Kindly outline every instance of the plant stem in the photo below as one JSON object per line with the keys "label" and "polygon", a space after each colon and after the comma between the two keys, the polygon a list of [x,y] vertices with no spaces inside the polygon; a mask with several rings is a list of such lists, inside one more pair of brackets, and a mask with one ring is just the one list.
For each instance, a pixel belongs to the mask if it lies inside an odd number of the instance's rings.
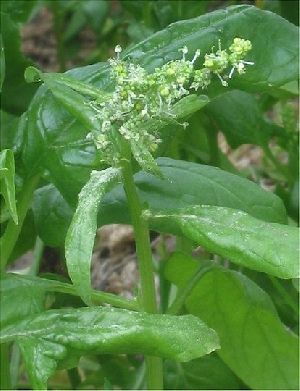
{"label": "plant stem", "polygon": [[23,223],[32,200],[33,193],[37,185],[39,180],[39,176],[37,175],[30,178],[26,181],[21,193],[21,195],[18,201],[17,211],[18,215],[18,226],[11,220],[9,221],[5,231],[2,237],[0,242],[1,254],[1,271],[4,270],[13,250],[22,228]]}
{"label": "plant stem", "polygon": [[[136,245],[136,249],[140,275],[142,304],[143,310],[150,313],[158,313],[156,298],[151,250],[150,243],[149,230],[147,222],[143,219],[142,214],[143,211],[133,178],[133,174],[131,165],[130,154],[129,155],[128,159],[122,159],[122,170],[123,182],[133,226],[134,230]],[[147,381],[147,385],[148,389],[163,389],[163,376],[162,359],[157,357],[147,356],[145,359],[146,363]]]}

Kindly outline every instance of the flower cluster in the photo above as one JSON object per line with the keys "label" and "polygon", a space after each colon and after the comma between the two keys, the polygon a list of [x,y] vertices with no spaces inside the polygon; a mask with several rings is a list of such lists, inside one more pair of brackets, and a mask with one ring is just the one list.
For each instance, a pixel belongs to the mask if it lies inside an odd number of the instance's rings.
{"label": "flower cluster", "polygon": [[[117,132],[131,144],[144,146],[152,152],[156,149],[161,140],[154,130],[149,128],[149,120],[164,121],[167,117],[176,122],[176,117],[172,111],[173,105],[185,96],[190,94],[192,90],[206,89],[215,75],[220,79],[223,86],[227,86],[227,80],[231,78],[235,69],[240,74],[245,72],[245,65],[251,63],[243,60],[245,56],[251,48],[251,41],[235,37],[228,50],[222,50],[220,41],[218,51],[205,54],[203,68],[194,70],[195,61],[200,57],[200,50],[197,50],[191,60],[186,59],[188,48],[184,47],[179,50],[183,53],[181,59],[168,62],[160,68],[156,68],[153,74],[148,74],[144,68],[139,65],[124,61],[120,59],[121,48],[118,44],[115,49],[116,58],[109,60],[111,68],[111,75],[115,83],[115,88],[110,99],[102,103],[93,102],[91,105],[101,122],[101,130],[94,138],[97,148],[101,150],[104,157],[113,165],[118,161],[119,157],[114,142],[113,134]],[[229,75],[224,74],[227,68],[231,68]],[[139,156],[134,157],[140,162]],[[136,151],[142,148],[135,148]]]}

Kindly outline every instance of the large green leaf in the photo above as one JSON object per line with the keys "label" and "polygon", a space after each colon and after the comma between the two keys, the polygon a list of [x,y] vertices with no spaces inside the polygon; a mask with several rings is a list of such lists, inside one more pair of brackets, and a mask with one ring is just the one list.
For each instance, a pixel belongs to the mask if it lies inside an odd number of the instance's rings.
{"label": "large green leaf", "polygon": [[6,205],[15,223],[18,224],[18,218],[16,205],[15,192],[15,165],[13,152],[9,149],[6,149],[0,152],[0,183],[1,185],[0,192],[3,196],[5,200]]}
{"label": "large green leaf", "polygon": [[185,362],[209,353],[219,348],[218,338],[215,332],[207,327],[200,319],[191,315],[179,316],[147,314],[118,309],[93,307],[67,310],[52,310],[36,316],[31,316],[20,322],[3,329],[1,333],[1,342],[17,341],[23,351],[28,373],[35,389],[45,389],[47,379],[55,370],[57,361],[66,359],[69,354],[73,354],[79,356],[85,353],[112,353],[116,354],[123,353],[139,353],[163,357]]}
{"label": "large green leaf", "polygon": [[185,236],[212,252],[230,260],[235,263],[255,270],[260,271],[282,278],[297,278],[299,274],[299,231],[297,227],[265,222],[257,219],[244,212],[235,209],[208,205],[202,205],[176,210],[165,213],[147,213],[152,224],[157,230]]}
{"label": "large green leaf", "polygon": [[[57,99],[44,85],[39,89],[26,116],[27,121],[23,151],[23,160],[27,171],[33,172],[40,171],[42,167],[46,167],[51,173],[51,180],[59,189],[67,200],[74,206],[79,192],[88,179],[91,169],[99,167],[99,158],[96,154],[96,149],[92,142],[85,139],[92,125],[92,113],[85,104],[80,119],[75,119],[69,111],[73,103],[73,114],[80,112],[80,106],[74,106],[74,100],[79,99],[84,103],[84,98],[75,93],[70,93],[70,87],[63,106],[61,102],[64,87],[63,83],[58,83],[56,91]],[[101,77],[97,77],[103,68],[103,63],[79,69],[74,69],[70,74],[75,78],[83,80],[87,83],[91,83],[101,87]],[[81,124],[85,120],[85,127]]]}
{"label": "large green leaf", "polygon": [[[269,222],[286,223],[286,216],[282,201],[272,193],[264,191],[251,181],[210,166],[166,158],[159,158],[157,161],[164,178],[160,179],[149,174],[142,172],[135,175],[135,182],[142,201],[148,205],[151,211],[166,211],[178,208],[202,204],[209,205],[223,206],[242,210],[256,217]],[[99,224],[118,223],[130,223],[125,194],[120,185],[104,197],[103,204],[99,219]]]}
{"label": "large green leaf", "polygon": [[[186,307],[191,313],[200,317],[218,332],[221,342],[221,349],[218,353],[225,363],[252,389],[299,389],[298,377],[299,373],[298,337],[282,324],[268,295],[251,280],[239,273],[215,266],[203,276],[186,301]],[[186,267],[183,262],[182,268]]]}
{"label": "large green leaf", "polygon": [[90,179],[82,189],[79,195],[79,200],[77,208],[73,217],[67,234],[65,246],[65,255],[69,274],[74,284],[81,296],[86,302],[91,303],[91,290],[90,271],[91,260],[97,226],[97,215],[99,205],[105,193],[111,189],[119,180],[119,169],[109,168],[102,171],[92,171]]}

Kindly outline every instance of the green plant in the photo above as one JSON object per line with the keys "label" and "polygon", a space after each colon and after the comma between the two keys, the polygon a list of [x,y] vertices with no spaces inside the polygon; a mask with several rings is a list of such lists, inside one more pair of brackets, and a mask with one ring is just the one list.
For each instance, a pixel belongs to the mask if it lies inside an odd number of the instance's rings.
{"label": "green plant", "polygon": [[[6,359],[12,343],[18,344],[33,389],[44,389],[57,369],[67,369],[71,387],[173,389],[244,389],[298,389],[297,289],[298,267],[298,231],[290,198],[298,177],[295,123],[293,107],[286,101],[294,96],[294,83],[297,78],[297,28],[277,15],[249,6],[235,6],[172,25],[123,52],[120,46],[115,47],[116,57],[108,62],[76,69],[64,74],[42,72],[30,66],[24,74],[28,82],[43,82],[26,113],[21,116],[14,130],[14,136],[1,154],[1,189],[6,205],[2,220],[4,231],[1,241],[1,308],[2,377],[3,388],[11,388],[9,371],[19,366],[12,364],[9,369]],[[110,223],[129,223],[133,225],[140,276],[140,287],[136,298],[132,300],[91,288],[90,266],[97,227]],[[217,142],[217,129],[222,131],[231,145],[236,147],[246,142],[261,145],[267,159],[265,171],[278,182],[278,195],[264,190],[237,171],[220,151]],[[5,274],[6,264],[15,258],[31,204],[38,236],[35,249],[35,263],[30,275]],[[47,246],[64,247],[67,268],[72,284],[56,277],[37,276],[42,247],[39,236]],[[172,254],[162,248],[161,266],[155,271],[150,243],[150,230],[176,235],[178,248]],[[272,109],[282,115],[282,124],[269,120],[262,114],[279,101],[281,107]],[[288,165],[282,163],[268,142],[278,139],[278,146],[289,155]],[[21,184],[14,189],[15,162],[22,161],[22,170],[16,165]],[[160,276],[160,308],[154,281],[155,272]],[[192,257],[192,250],[200,245],[206,250],[201,257]],[[82,381],[75,368],[85,365],[86,380]],[[90,364],[98,365],[96,372],[89,369]],[[139,360],[138,353],[145,355],[145,363]],[[274,33],[271,39],[267,33],[271,28]],[[202,163],[214,163],[218,168]]]}

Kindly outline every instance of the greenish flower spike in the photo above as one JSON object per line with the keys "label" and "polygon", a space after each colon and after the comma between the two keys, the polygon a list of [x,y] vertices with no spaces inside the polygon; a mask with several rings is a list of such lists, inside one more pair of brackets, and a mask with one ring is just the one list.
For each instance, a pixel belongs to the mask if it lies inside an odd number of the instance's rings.
{"label": "greenish flower spike", "polygon": [[[95,117],[101,121],[101,128],[99,132],[93,133],[93,137],[96,147],[100,150],[104,160],[114,166],[118,166],[122,156],[117,139],[121,136],[130,144],[132,152],[136,160],[143,168],[155,172],[154,160],[151,155],[156,149],[161,140],[156,129],[171,121],[186,127],[186,123],[178,123],[173,105],[194,91],[207,88],[215,76],[219,78],[223,86],[228,86],[228,80],[232,77],[235,70],[240,74],[245,73],[245,65],[253,65],[253,63],[243,60],[252,46],[250,41],[239,38],[234,38],[233,43],[229,46],[229,50],[222,50],[220,40],[217,51],[204,55],[203,68],[195,70],[194,66],[195,62],[200,56],[200,50],[196,51],[191,61],[187,59],[188,48],[184,47],[179,50],[182,54],[182,59],[171,61],[161,67],[155,69],[154,73],[148,74],[144,68],[137,64],[132,63],[119,59],[122,49],[118,44],[115,48],[116,57],[109,60],[111,68],[111,76],[115,83],[115,88],[109,100],[101,103],[94,101],[89,103],[95,112]],[[229,74],[225,73],[229,68]]]}

